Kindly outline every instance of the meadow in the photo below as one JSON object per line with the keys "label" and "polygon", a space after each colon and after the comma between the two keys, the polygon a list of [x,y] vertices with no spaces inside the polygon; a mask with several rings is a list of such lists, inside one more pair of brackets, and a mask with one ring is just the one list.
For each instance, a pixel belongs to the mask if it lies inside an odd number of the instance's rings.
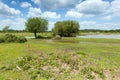
{"label": "meadow", "polygon": [[[88,80],[86,79],[93,80],[119,80],[120,78],[120,40],[118,39],[92,39],[80,38],[64,37],[60,40],[44,39],[26,39],[29,40],[25,43],[0,43],[0,80],[63,80]],[[33,36],[33,34],[31,33],[14,33],[15,35],[20,36]],[[21,59],[24,60],[24,64],[17,64],[20,63]],[[51,34],[49,33],[45,33],[41,35],[47,35],[51,36]],[[22,66],[29,63],[29,67],[27,64],[27,69],[25,65],[25,68]],[[4,34],[0,33],[0,36]],[[30,60],[27,59],[30,57]],[[11,66],[12,63],[12,68],[10,68]]]}

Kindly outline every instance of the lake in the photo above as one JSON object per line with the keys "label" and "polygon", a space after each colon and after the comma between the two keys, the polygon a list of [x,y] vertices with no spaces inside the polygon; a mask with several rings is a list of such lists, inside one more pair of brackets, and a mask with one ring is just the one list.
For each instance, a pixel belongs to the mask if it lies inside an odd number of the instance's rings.
{"label": "lake", "polygon": [[120,34],[107,34],[109,35],[103,34],[98,34],[100,35],[96,34],[94,35],[89,35],[81,36],[77,36],[77,38],[101,38],[114,39],[120,39]]}
{"label": "lake", "polygon": [[25,36],[25,38],[36,38],[33,36]]}
{"label": "lake", "polygon": [[[120,34],[98,34],[92,35],[94,34],[90,35],[92,34],[88,35],[82,36],[77,36],[77,38],[101,38],[114,39],[120,39]],[[33,36],[27,36],[24,38],[36,38]]]}

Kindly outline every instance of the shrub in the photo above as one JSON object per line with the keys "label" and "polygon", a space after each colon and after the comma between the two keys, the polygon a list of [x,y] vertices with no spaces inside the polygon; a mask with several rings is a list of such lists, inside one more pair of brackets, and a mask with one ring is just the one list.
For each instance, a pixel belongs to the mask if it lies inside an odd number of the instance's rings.
{"label": "shrub", "polygon": [[6,41],[2,38],[0,38],[0,43],[2,43]]}
{"label": "shrub", "polygon": [[39,35],[38,34],[37,39],[51,39],[53,37],[49,36],[43,36]]}
{"label": "shrub", "polygon": [[16,41],[16,42],[21,43],[27,42],[27,39],[23,37],[18,37]]}
{"label": "shrub", "polygon": [[5,40],[5,42],[15,42],[17,39],[18,38],[14,35],[10,34],[5,34],[5,36],[3,37]]}
{"label": "shrub", "polygon": [[52,39],[57,40],[61,40],[62,39],[61,36],[57,35]]}
{"label": "shrub", "polygon": [[23,37],[18,37],[14,35],[10,34],[5,34],[4,36],[0,38],[0,43],[7,42],[14,42],[23,43],[27,41],[27,39]]}
{"label": "shrub", "polygon": [[37,39],[43,39],[43,36],[39,35],[38,34]]}

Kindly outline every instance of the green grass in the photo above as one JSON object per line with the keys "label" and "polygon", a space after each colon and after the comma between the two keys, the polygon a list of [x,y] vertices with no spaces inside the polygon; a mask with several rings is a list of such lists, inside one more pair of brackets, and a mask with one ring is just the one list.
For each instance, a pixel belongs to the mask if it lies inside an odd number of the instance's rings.
{"label": "green grass", "polygon": [[[15,32],[9,34],[13,34],[17,36],[25,36],[23,37],[28,36],[34,36],[34,33],[31,33],[27,32],[29,33],[25,32],[21,33],[22,32],[14,33]],[[49,32],[44,32],[46,33],[37,33],[37,35],[47,36],[51,36],[53,34]],[[0,36],[7,34],[2,32],[1,31]]]}
{"label": "green grass", "polygon": [[[67,48],[69,49],[71,53],[73,53],[82,52],[84,53],[89,57],[85,58],[85,59],[90,62],[91,61],[96,64],[99,63],[99,65],[99,67],[104,68],[108,70],[115,71],[114,73],[120,76],[119,74],[120,74],[119,70],[120,68],[120,40],[116,39],[90,39],[82,38],[84,39],[78,38],[62,38],[62,40],[48,40],[32,39],[28,39],[28,42],[24,43],[0,43],[0,67],[4,65],[6,65],[10,64],[10,63],[15,61],[18,57],[26,55],[31,52],[28,51],[27,45],[29,44],[31,49],[31,50],[36,51],[41,51],[47,54],[52,53],[56,53],[56,51],[63,51]],[[7,78],[15,80],[16,80],[19,76],[21,80],[30,80],[29,76],[26,71],[15,72],[11,71],[3,71],[5,72],[0,72],[0,80],[6,80]],[[76,78],[80,78],[79,75],[74,75],[70,80],[80,80]],[[60,78],[64,80],[68,80],[66,76],[66,79],[64,76]],[[30,33],[30,34],[25,33],[24,36],[28,35],[32,36],[33,34]],[[95,71],[98,67],[92,66],[91,66]],[[99,55],[101,57],[101,61],[99,62],[98,59]],[[82,78],[81,76],[81,80],[84,80],[83,76]],[[35,56],[37,53],[38,52],[34,52]],[[44,78],[40,80],[42,80],[46,80]],[[19,32],[18,36],[21,35]],[[90,76],[90,74],[86,75],[89,76]],[[39,78],[38,80],[39,80],[41,79]],[[99,71],[98,69],[97,71]]]}

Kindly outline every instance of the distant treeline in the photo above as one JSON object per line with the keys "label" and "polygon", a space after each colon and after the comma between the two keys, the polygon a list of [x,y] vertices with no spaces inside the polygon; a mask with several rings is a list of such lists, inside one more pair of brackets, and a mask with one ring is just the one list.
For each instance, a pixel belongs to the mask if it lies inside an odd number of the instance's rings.
{"label": "distant treeline", "polygon": [[[83,30],[78,30],[81,32],[98,32],[103,33],[101,32],[106,33],[112,32],[111,33],[117,32],[115,33],[120,33],[120,29],[112,30],[104,30],[92,29],[85,29]],[[16,33],[14,32],[27,32],[29,31],[23,30],[16,30],[10,29],[6,32]],[[5,32],[1,30],[0,30],[0,32]],[[50,31],[45,31],[48,32],[52,32]]]}
{"label": "distant treeline", "polygon": [[80,30],[80,32],[94,32],[107,33],[119,33],[120,31],[120,29],[112,30],[104,30],[92,29],[83,29],[85,30]]}
{"label": "distant treeline", "polygon": [[[16,30],[11,29],[7,30],[7,32],[28,32],[25,30]],[[0,32],[5,32],[2,30],[0,30]]]}
{"label": "distant treeline", "polygon": [[[10,29],[6,31],[12,33],[16,33],[16,32],[18,33],[21,32],[19,33],[24,32],[29,32],[25,30],[18,30]],[[5,31],[1,30],[0,30],[1,33]],[[45,31],[48,32],[52,32],[50,31]],[[39,33],[39,32],[38,31],[38,33]]]}

